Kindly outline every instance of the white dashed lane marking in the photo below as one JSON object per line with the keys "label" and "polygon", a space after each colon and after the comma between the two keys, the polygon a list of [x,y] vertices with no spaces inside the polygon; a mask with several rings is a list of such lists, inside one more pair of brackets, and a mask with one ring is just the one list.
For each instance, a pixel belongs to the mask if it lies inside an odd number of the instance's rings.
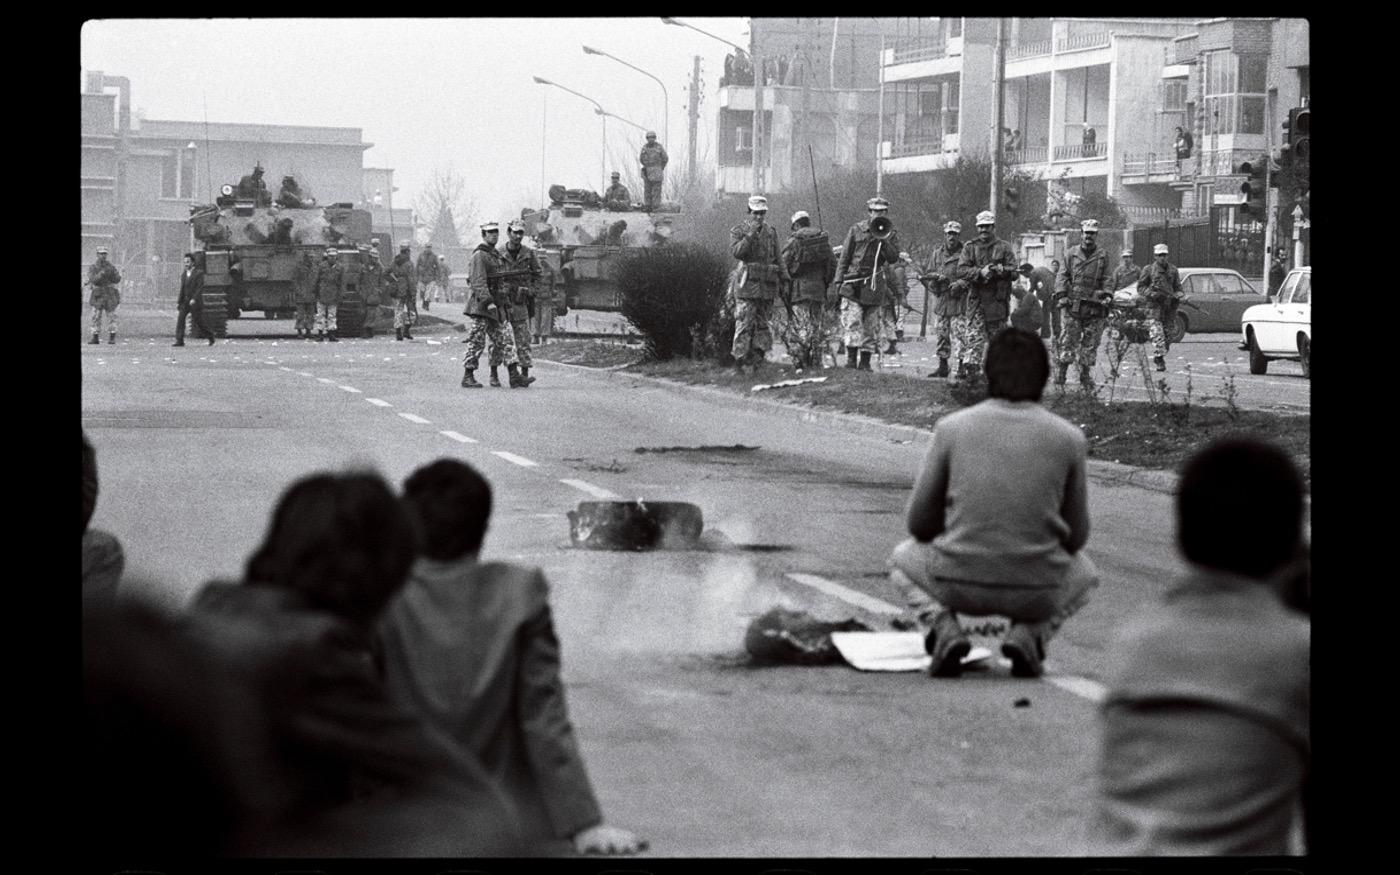
{"label": "white dashed lane marking", "polygon": [[524,467],[537,467],[538,463],[526,458],[504,451],[492,451],[492,454],[512,463]]}
{"label": "white dashed lane marking", "polygon": [[367,398],[365,400],[373,405],[380,407],[393,407],[389,402],[376,398]]}
{"label": "white dashed lane marking", "polygon": [[306,372],[298,372],[300,376],[309,377],[313,377],[314,375],[310,373]]}
{"label": "white dashed lane marking", "polygon": [[283,366],[279,366],[279,369],[288,372],[293,372],[293,369]]}
{"label": "white dashed lane marking", "polygon": [[[784,577],[877,614],[898,615],[904,613],[901,609],[873,597],[857,592],[839,584],[816,575],[803,573],[787,573]],[[1101,703],[1106,695],[1106,687],[1097,681],[1082,677],[1061,675],[1046,675],[1040,679],[1054,686],[1095,703]]]}
{"label": "white dashed lane marking", "polygon": [[471,438],[454,431],[448,430],[444,430],[439,432],[441,434],[460,443],[477,443],[476,439]]}
{"label": "white dashed lane marking", "polygon": [[431,424],[431,421],[411,413],[400,412],[398,415],[407,420],[419,424]]}
{"label": "white dashed lane marking", "polygon": [[597,498],[607,500],[621,500],[620,496],[606,489],[578,479],[561,479],[560,482],[591,495]]}
{"label": "white dashed lane marking", "polygon": [[332,384],[335,382],[329,378],[319,377],[315,378],[320,382],[327,384]]}
{"label": "white dashed lane marking", "polygon": [[346,392],[360,394],[362,391],[354,387],[344,385],[340,385],[337,387]]}

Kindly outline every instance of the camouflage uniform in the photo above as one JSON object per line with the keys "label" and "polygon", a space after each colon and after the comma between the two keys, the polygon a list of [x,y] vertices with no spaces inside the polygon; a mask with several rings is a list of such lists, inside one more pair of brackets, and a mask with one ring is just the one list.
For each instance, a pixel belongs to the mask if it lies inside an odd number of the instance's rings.
{"label": "camouflage uniform", "polygon": [[490,340],[489,365],[494,369],[501,364],[516,365],[518,360],[512,332],[501,323],[508,320],[507,304],[497,276],[503,269],[500,254],[495,247],[483,242],[474,250],[469,269],[470,290],[465,313],[470,319],[463,362],[464,366],[474,371]]}
{"label": "camouflage uniform", "polygon": [[1177,268],[1169,263],[1161,264],[1155,261],[1141,271],[1137,285],[1140,292],[1144,294],[1147,300],[1146,308],[1149,319],[1148,329],[1152,340],[1154,357],[1164,358],[1169,347],[1166,338],[1165,325],[1168,318],[1175,318],[1175,309],[1184,293]]}
{"label": "camouflage uniform", "polygon": [[416,311],[414,307],[414,267],[411,257],[405,252],[396,256],[385,274],[385,279],[390,283],[390,293],[395,302],[393,326],[396,330],[411,328],[416,320]]}
{"label": "camouflage uniform", "polygon": [[315,327],[318,332],[335,332],[337,328],[337,316],[338,306],[343,290],[344,271],[342,266],[338,261],[326,260],[320,267],[317,275],[316,292],[316,312]]}
{"label": "camouflage uniform", "polygon": [[896,263],[886,268],[886,298],[881,308],[880,343],[882,347],[889,342],[897,339],[902,326],[903,311],[907,306],[907,274],[903,263]]}
{"label": "camouflage uniform", "polygon": [[110,340],[115,334],[118,327],[116,310],[120,303],[120,293],[115,286],[123,280],[115,265],[103,258],[90,266],[88,272],[88,281],[92,288],[88,302],[91,308],[90,321],[91,333],[95,339],[101,332],[103,312],[107,314],[107,324]]}
{"label": "camouflage uniform", "polygon": [[534,309],[538,306],[537,298],[542,278],[542,269],[535,252],[521,243],[513,254],[509,241],[498,249],[502,262],[502,269],[506,271],[527,271],[528,275],[502,278],[503,293],[509,305],[509,319],[519,365],[524,368],[532,367],[530,323]]}
{"label": "camouflage uniform", "polygon": [[649,141],[640,150],[639,159],[642,169],[642,176],[644,184],[644,199],[647,211],[654,211],[660,204],[664,171],[669,159],[664,147],[657,141]]}
{"label": "camouflage uniform", "polygon": [[320,267],[308,254],[298,261],[293,271],[293,302],[296,308],[294,327],[297,331],[305,331],[308,337],[315,328],[317,287]]}
{"label": "camouflage uniform", "polygon": [[827,348],[827,333],[825,325],[825,301],[828,289],[835,273],[835,260],[826,232],[806,225],[793,232],[783,247],[782,260],[791,278],[789,297],[793,317],[786,321],[782,337],[790,357],[798,368],[822,366],[823,356]]}
{"label": "camouflage uniform", "polygon": [[437,257],[430,248],[426,248],[420,252],[415,268],[415,274],[419,296],[426,309],[431,309],[427,306],[434,301],[441,301],[441,286],[440,265]]}
{"label": "camouflage uniform", "polygon": [[960,344],[954,355],[952,324],[955,317],[964,316],[966,303],[967,285],[958,279],[957,266],[964,244],[961,240],[947,241],[933,252],[930,257],[928,274],[932,278],[926,281],[932,296],[935,338],[935,350],[937,357],[944,359],[952,358],[956,367],[961,364],[963,349]]}
{"label": "camouflage uniform", "polygon": [[532,332],[538,343],[544,343],[552,334],[555,316],[555,275],[548,263],[544,262],[541,266],[546,275],[541,284],[541,294],[537,295],[536,310],[532,322]]}
{"label": "camouflage uniform", "polygon": [[[963,247],[958,261],[958,275],[969,287],[965,313],[960,328],[956,323],[954,330],[963,344],[963,361],[976,375],[982,372],[988,339],[1007,324],[1012,281],[1018,274],[1014,250],[1007,241],[994,237],[984,244],[980,239],[969,240]],[[990,269],[990,274],[984,278],[982,272],[984,268]]]}
{"label": "camouflage uniform", "polygon": [[1098,347],[1104,331],[1107,306],[1102,299],[1108,277],[1107,258],[1102,248],[1095,246],[1090,252],[1081,244],[1066,254],[1063,267],[1056,281],[1056,307],[1066,304],[1057,353],[1057,362],[1063,366],[1077,361],[1082,374],[1096,363]]}
{"label": "camouflage uniform", "polygon": [[772,345],[770,322],[774,301],[780,284],[786,284],[790,279],[780,254],[776,229],[767,224],[760,226],[751,218],[731,229],[731,253],[743,263],[740,272],[740,282],[735,282],[735,334],[731,352],[735,360],[742,363],[753,358],[761,361]]}
{"label": "camouflage uniform", "polygon": [[842,325],[844,330],[844,342],[848,350],[877,351],[882,330],[883,307],[887,299],[890,278],[884,267],[898,263],[898,253],[902,251],[897,232],[892,230],[887,239],[879,240],[869,232],[869,219],[853,224],[846,237],[835,274],[835,282],[842,283],[848,271],[871,279],[842,284],[840,288]]}

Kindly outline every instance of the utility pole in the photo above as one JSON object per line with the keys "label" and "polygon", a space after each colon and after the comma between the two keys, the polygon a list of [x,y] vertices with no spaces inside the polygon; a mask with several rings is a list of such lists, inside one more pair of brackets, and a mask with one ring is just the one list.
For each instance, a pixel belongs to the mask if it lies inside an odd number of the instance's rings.
{"label": "utility pole", "polygon": [[763,74],[762,59],[757,52],[756,35],[751,33],[751,49],[750,53],[753,69],[754,83],[753,88],[754,108],[752,130],[753,152],[753,194],[762,194],[764,190],[763,143],[765,135],[763,120]]}
{"label": "utility pole", "polygon": [[882,154],[884,107],[884,67],[883,63],[885,48],[885,35],[881,32],[880,61],[878,69],[879,85],[877,103],[877,136],[875,160],[877,173],[876,188],[877,196],[882,195],[883,177],[883,163]]}
{"label": "utility pole", "polygon": [[689,123],[688,154],[688,166],[689,182],[692,187],[696,177],[696,164],[698,125],[700,94],[700,79],[701,57],[697,55],[693,59],[693,70],[690,86],[688,115]]}
{"label": "utility pole", "polygon": [[994,121],[992,135],[992,175],[989,210],[995,215],[1000,204],[1003,179],[1003,155],[1004,99],[1006,18],[998,18],[994,71]]}

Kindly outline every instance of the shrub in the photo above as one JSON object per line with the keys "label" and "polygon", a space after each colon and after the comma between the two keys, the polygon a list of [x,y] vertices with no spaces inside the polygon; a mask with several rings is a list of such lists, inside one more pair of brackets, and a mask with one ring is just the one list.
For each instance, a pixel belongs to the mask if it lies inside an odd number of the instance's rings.
{"label": "shrub", "polygon": [[648,355],[656,360],[666,360],[678,355],[698,355],[707,353],[705,340],[712,337],[723,308],[730,264],[717,252],[699,244],[677,243],[630,251],[618,267],[616,278],[622,315],[642,334]]}

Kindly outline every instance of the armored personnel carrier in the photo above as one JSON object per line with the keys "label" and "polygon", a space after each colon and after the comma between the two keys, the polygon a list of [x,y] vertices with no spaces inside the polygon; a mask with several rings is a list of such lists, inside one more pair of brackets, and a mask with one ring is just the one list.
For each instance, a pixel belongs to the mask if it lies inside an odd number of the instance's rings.
{"label": "armored personnel carrier", "polygon": [[665,204],[651,213],[639,204],[627,209],[606,205],[595,192],[554,185],[549,188],[550,206],[541,210],[522,210],[522,218],[536,245],[536,250],[558,282],[562,282],[565,302],[569,308],[617,312],[620,308],[620,298],[615,282],[616,266],[627,249],[663,245],[671,239],[680,210],[675,204]]}
{"label": "armored personnel carrier", "polygon": [[302,204],[296,207],[255,206],[255,200],[235,198],[233,186],[225,185],[215,204],[192,206],[190,220],[195,247],[205,252],[206,276],[201,298],[205,320],[219,338],[227,335],[227,322],[250,312],[261,312],[265,318],[290,318],[294,314],[293,271],[306,252],[319,262],[328,246],[338,247],[337,261],[346,266],[346,287],[338,309],[339,332],[348,337],[359,336],[364,328],[367,298],[370,305],[377,305],[380,289],[360,288],[361,267],[369,263],[370,213],[343,202],[324,206]]}

